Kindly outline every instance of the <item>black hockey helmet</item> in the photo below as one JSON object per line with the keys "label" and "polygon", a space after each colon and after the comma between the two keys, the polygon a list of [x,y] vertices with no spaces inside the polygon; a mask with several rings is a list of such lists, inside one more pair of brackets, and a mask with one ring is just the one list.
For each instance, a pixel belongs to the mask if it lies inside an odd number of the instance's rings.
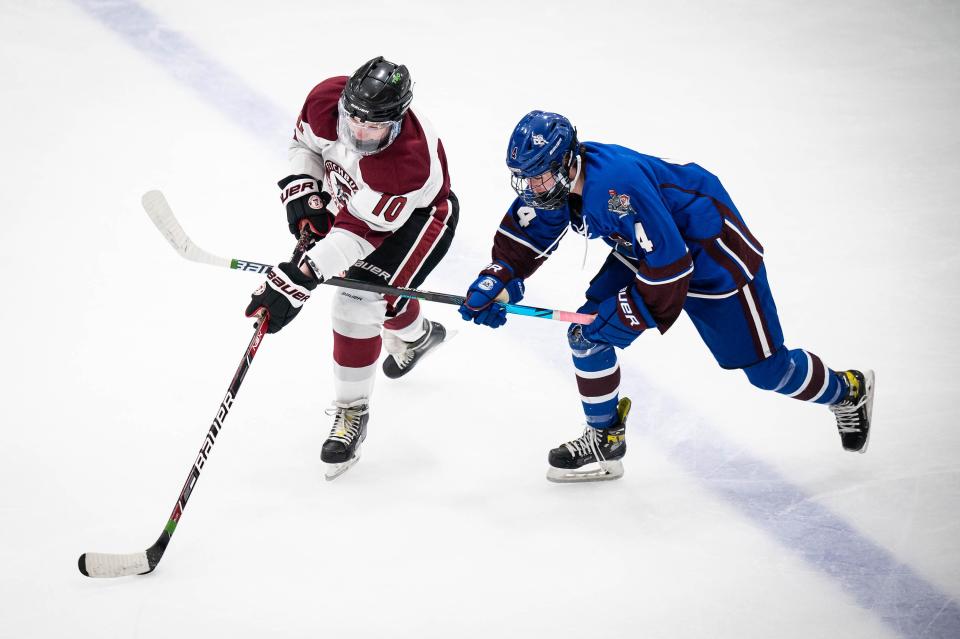
{"label": "black hockey helmet", "polygon": [[379,56],[368,61],[351,76],[343,92],[342,99],[344,110],[350,115],[362,121],[376,122],[401,121],[413,98],[411,76],[406,66],[392,63]]}
{"label": "black hockey helmet", "polygon": [[379,152],[391,144],[399,135],[402,121],[412,99],[412,82],[406,66],[393,64],[380,56],[367,62],[349,78],[338,103],[338,138],[349,148],[364,156]]}

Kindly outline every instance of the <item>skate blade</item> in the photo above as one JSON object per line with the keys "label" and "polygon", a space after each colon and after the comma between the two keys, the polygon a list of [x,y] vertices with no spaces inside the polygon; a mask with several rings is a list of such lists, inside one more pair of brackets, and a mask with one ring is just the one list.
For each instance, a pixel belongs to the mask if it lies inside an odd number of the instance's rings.
{"label": "skate blade", "polygon": [[325,477],[326,481],[331,481],[343,474],[359,461],[360,456],[358,447],[353,458],[345,462],[339,463],[330,463],[326,464],[326,468]]}
{"label": "skate blade", "polygon": [[430,356],[437,351],[447,344],[458,335],[460,329],[453,329],[444,327],[446,332],[444,339],[440,342],[423,356],[424,359]]}
{"label": "skate blade", "polygon": [[546,476],[547,480],[556,483],[577,483],[614,480],[622,477],[624,473],[623,463],[619,460],[590,464],[580,469],[566,469],[550,467]]}
{"label": "skate blade", "polygon": [[873,428],[872,409],[874,397],[875,377],[875,373],[871,369],[864,372],[865,379],[866,391],[868,399],[867,400],[866,410],[869,428],[868,427],[867,436],[862,447],[857,452],[861,454],[865,453],[869,444],[870,438],[872,435]]}

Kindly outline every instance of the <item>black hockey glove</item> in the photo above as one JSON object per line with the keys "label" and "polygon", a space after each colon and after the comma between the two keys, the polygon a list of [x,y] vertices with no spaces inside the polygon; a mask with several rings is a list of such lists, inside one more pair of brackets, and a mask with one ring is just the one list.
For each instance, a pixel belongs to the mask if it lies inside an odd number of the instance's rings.
{"label": "black hockey glove", "polygon": [[331,202],[331,196],[320,189],[318,181],[309,175],[302,174],[288,176],[279,181],[278,186],[282,189],[281,202],[285,204],[288,222],[288,228],[293,235],[299,238],[300,232],[304,227],[308,228],[315,239],[321,239],[326,236],[333,224],[334,216],[326,207]]}
{"label": "black hockey glove", "polygon": [[283,262],[267,271],[266,279],[252,295],[245,312],[248,317],[254,317],[262,311],[266,312],[268,324],[267,333],[275,333],[279,331],[297,316],[302,306],[310,297],[310,292],[316,288],[320,281],[303,273],[298,266],[290,262]]}

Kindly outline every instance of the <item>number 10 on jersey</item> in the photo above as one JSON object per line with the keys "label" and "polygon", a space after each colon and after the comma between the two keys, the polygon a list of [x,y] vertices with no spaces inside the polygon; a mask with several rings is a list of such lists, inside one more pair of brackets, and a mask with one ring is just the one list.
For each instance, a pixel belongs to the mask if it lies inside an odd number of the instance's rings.
{"label": "number 10 on jersey", "polygon": [[396,220],[407,201],[407,198],[403,196],[395,196],[388,194],[383,194],[371,213],[375,216],[382,215],[385,221],[390,222]]}

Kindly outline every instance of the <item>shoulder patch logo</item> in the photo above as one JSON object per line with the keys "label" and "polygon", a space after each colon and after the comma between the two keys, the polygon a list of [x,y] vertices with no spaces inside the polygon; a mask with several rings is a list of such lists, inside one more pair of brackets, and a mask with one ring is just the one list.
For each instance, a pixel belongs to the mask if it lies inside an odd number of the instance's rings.
{"label": "shoulder patch logo", "polygon": [[620,217],[636,212],[632,207],[630,203],[630,196],[625,194],[619,194],[613,189],[608,190],[610,197],[608,201],[608,211],[615,213]]}

